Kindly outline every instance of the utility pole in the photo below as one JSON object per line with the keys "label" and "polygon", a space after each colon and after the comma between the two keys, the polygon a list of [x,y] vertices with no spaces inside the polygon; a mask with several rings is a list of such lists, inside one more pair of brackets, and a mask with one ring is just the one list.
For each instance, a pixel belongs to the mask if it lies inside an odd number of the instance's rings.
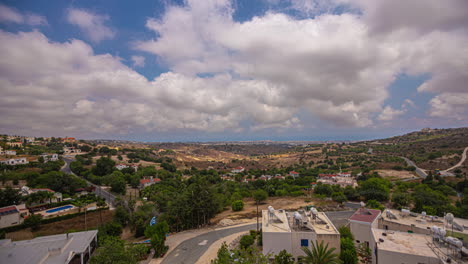
{"label": "utility pole", "polygon": [[257,235],[259,231],[259,225],[258,210],[258,205],[259,201],[257,199],[256,203],[257,207],[257,212],[256,216],[257,220]]}

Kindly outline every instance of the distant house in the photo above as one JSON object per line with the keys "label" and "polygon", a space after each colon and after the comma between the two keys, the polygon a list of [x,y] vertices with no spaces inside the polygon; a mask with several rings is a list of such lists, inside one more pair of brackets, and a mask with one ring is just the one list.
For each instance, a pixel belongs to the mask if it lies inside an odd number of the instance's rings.
{"label": "distant house", "polygon": [[0,228],[3,228],[12,226],[22,224],[24,219],[23,220],[22,214],[28,214],[28,212],[24,204],[22,205],[13,205],[0,208]]}
{"label": "distant house", "polygon": [[245,168],[240,166],[238,167],[237,167],[231,170],[232,173],[241,173],[245,171]]}
{"label": "distant house", "polygon": [[0,159],[0,164],[11,165],[11,166],[18,165],[28,164],[30,162],[24,157],[20,157],[22,158],[6,159]]}
{"label": "distant house", "polygon": [[285,180],[285,177],[280,175],[277,175],[273,178],[276,179],[281,180]]}
{"label": "distant house", "polygon": [[7,142],[7,144],[6,142],[7,146],[14,147],[21,147],[24,145],[20,142]]}
{"label": "distant house", "polygon": [[63,150],[64,154],[79,153],[81,153],[81,149],[76,148],[72,147],[64,147]]}
{"label": "distant house", "polygon": [[130,167],[128,165],[124,164],[118,164],[114,167],[117,168],[119,170],[121,170]]}
{"label": "distant house", "polygon": [[157,183],[161,181],[159,178],[155,178],[151,177],[148,179],[141,179],[140,182],[140,189],[142,189],[146,187],[150,186]]}
{"label": "distant house", "polygon": [[67,138],[63,138],[63,141],[68,143],[72,143],[76,142],[76,139],[73,137],[65,137]]}
{"label": "distant house", "polygon": [[62,202],[63,200],[63,198],[62,193],[53,191],[53,190],[46,188],[35,188],[31,189],[27,186],[23,186],[21,189],[21,194],[24,195],[29,195],[33,193],[42,192],[48,192],[53,193],[53,197],[49,200],[43,202],[49,203],[53,203]]}
{"label": "distant house", "polygon": [[264,181],[268,180],[267,176],[263,175],[259,177],[258,180],[264,180]]}
{"label": "distant house", "polygon": [[300,176],[300,174],[299,173],[294,171],[290,171],[289,174],[289,176],[291,176],[295,178]]}
{"label": "distant house", "polygon": [[6,150],[2,153],[5,155],[15,155],[18,153],[14,150]]}
{"label": "distant house", "polygon": [[44,153],[39,156],[43,157],[43,159],[45,163],[49,161],[57,161],[58,159],[58,154],[48,154]]}
{"label": "distant house", "polygon": [[114,167],[117,168],[119,170],[120,170],[127,168],[131,168],[129,167],[133,168],[136,172],[138,169],[138,165],[135,164],[133,165],[122,164],[118,164]]}

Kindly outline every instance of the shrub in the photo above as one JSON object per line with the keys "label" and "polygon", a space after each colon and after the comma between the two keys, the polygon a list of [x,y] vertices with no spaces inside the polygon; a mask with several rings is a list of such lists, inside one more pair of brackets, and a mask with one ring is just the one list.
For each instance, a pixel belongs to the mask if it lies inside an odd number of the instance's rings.
{"label": "shrub", "polygon": [[233,211],[239,211],[243,210],[244,205],[243,201],[239,200],[235,200],[237,201],[234,201],[231,205]]}
{"label": "shrub", "polygon": [[250,235],[245,235],[243,236],[242,236],[240,240],[240,244],[241,248],[243,248],[245,249],[253,245],[254,241],[254,238]]}

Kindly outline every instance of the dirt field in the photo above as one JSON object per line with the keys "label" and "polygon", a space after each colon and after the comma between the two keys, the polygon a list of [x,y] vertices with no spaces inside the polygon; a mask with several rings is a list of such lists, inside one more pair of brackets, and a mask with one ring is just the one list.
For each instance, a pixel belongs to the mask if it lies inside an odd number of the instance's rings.
{"label": "dirt field", "polygon": [[[139,163],[133,163],[137,165],[148,166],[154,166],[157,168],[155,169],[160,169],[159,164],[159,163],[150,162],[141,160],[139,160]],[[111,156],[111,159],[117,163],[115,164],[121,164],[119,163],[128,164],[128,160],[129,160],[126,155],[120,155],[122,156],[122,160],[120,160],[119,161],[118,156]],[[95,156],[97,157],[93,157],[93,163],[95,164],[98,159],[102,157],[100,156]],[[106,157],[108,156],[103,156]]]}
{"label": "dirt field", "polygon": [[[295,197],[271,197],[266,201],[259,205],[259,213],[262,210],[266,210],[270,205],[277,209],[288,209],[292,210],[301,208],[307,205],[314,205],[317,207],[334,207],[338,208],[338,206],[335,202],[331,201],[326,201],[313,198]],[[211,222],[215,224],[222,220],[228,219],[233,220],[247,219],[254,218],[256,214],[256,202],[252,199],[244,199],[244,210],[237,212],[233,212],[230,208],[222,212],[213,218]],[[310,202],[305,202],[306,198],[310,200]]]}
{"label": "dirt field", "polygon": [[[20,240],[31,239],[38,236],[44,236],[65,233],[72,230],[76,231],[80,231],[85,230],[85,216],[81,215],[74,218],[52,223],[42,225],[37,231],[32,232],[29,228],[6,234],[6,238],[9,238],[15,241]],[[87,229],[95,229],[99,226],[100,222],[100,212],[91,212],[86,215]],[[105,210],[102,213],[102,219],[103,223],[110,222],[112,219],[114,212],[115,211]]]}
{"label": "dirt field", "polygon": [[380,176],[388,179],[389,180],[399,180],[411,178],[415,177],[414,173],[409,171],[404,170],[400,171],[394,170],[376,170],[376,172],[378,172]]}

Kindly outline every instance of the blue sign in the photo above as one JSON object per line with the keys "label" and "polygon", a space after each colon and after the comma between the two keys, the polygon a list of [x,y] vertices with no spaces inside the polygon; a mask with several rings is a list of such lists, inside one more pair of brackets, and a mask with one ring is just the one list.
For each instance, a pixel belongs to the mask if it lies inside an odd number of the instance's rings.
{"label": "blue sign", "polygon": [[154,216],[150,221],[150,226],[152,226],[156,224],[156,216]]}

